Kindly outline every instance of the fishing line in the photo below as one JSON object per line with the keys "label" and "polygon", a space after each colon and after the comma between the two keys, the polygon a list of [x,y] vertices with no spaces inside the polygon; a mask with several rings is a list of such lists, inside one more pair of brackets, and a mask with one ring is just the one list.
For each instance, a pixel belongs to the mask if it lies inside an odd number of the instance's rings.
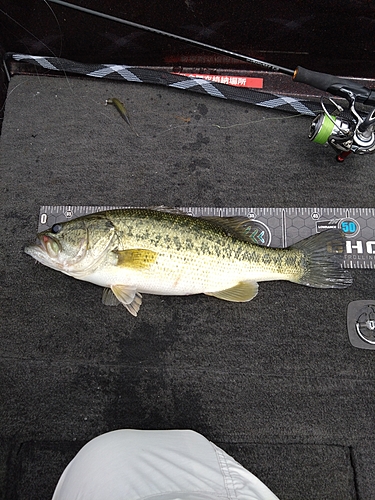
{"label": "fishing line", "polygon": [[[39,42],[55,57],[57,57],[54,51],[53,51],[40,39],[24,26],[6,12],[0,8],[0,12],[9,19],[22,29],[26,31],[29,35]],[[60,56],[62,52],[62,32],[61,27],[55,14],[51,6],[47,2],[46,0],[43,0],[43,3],[47,5],[49,9],[52,13],[57,23],[60,34]],[[8,69],[4,60],[3,61],[3,65],[7,78],[9,84],[11,78]],[[5,108],[5,101],[0,110],[2,112]],[[9,93],[7,97],[19,86],[18,84],[17,87],[13,88],[11,92]],[[38,78],[39,76],[37,72]]]}
{"label": "fishing line", "polygon": [[[0,9],[0,12],[9,19],[22,29],[46,48],[48,52],[52,54],[52,56],[58,60],[59,56],[45,43],[31,31],[25,26],[15,19],[2,9]],[[102,104],[96,101],[87,95],[83,96],[78,94],[73,88],[70,77],[69,79],[66,69],[62,66],[59,69],[63,74],[69,88],[72,93],[76,96],[80,97],[84,99],[88,99],[96,105],[96,106]],[[42,0],[42,3],[46,5],[51,12],[57,25],[59,31],[60,37],[60,57],[63,49],[63,36],[62,29],[56,14],[51,6],[46,0]],[[111,122],[116,123],[117,120],[99,109],[96,109],[97,112],[103,116],[104,116]],[[4,60],[4,65],[8,80],[10,83],[10,76],[7,67]],[[37,70],[38,66],[34,66],[36,67],[36,74],[40,82],[40,75]],[[20,84],[14,87],[9,94],[8,92],[7,99],[12,92],[21,84]],[[1,112],[5,107],[5,101],[1,108]],[[89,111],[92,111],[92,107],[90,110]]]}
{"label": "fishing line", "polygon": [[52,8],[47,1],[48,0],[44,0],[44,3],[47,5],[56,21],[59,30],[60,36],[60,50],[59,55],[61,58],[63,46],[63,35],[60,23],[59,22],[57,16]]}
{"label": "fishing line", "polygon": [[251,121],[243,123],[234,124],[226,126],[216,125],[218,124],[213,124],[212,126],[222,130],[238,127],[250,125],[260,123],[271,121],[276,121],[289,119],[296,118],[300,118],[305,115],[290,115],[290,116],[274,118],[275,117],[269,118],[264,118],[260,120]]}
{"label": "fishing line", "polygon": [[[46,0],[42,0],[42,3],[48,7],[52,14],[56,22],[59,31],[60,45],[60,51],[59,56],[47,45],[38,37],[25,26],[20,23],[6,12],[0,8],[0,12],[22,29],[24,30],[32,37],[40,43],[51,53],[53,57],[60,57],[62,53],[63,45],[63,35],[62,31],[61,26],[55,13],[51,6],[50,6]],[[66,73],[62,67],[62,71],[70,89],[74,92],[71,86],[70,81]],[[8,81],[10,81],[10,77],[7,68],[6,70],[8,77]],[[36,71],[38,79],[40,74]],[[6,67],[6,64],[3,65]]]}
{"label": "fishing line", "polygon": [[[58,57],[55,52],[51,49],[39,38],[33,33],[6,12],[0,8],[0,12],[7,17],[25,31],[36,40],[42,44],[54,57]],[[48,7],[52,14],[57,24],[60,36],[60,52],[59,56],[61,56],[62,52],[62,42],[63,36],[60,24],[56,15],[52,8],[48,3],[47,0],[43,0],[43,3]]]}
{"label": "fishing line", "polygon": [[155,28],[130,21],[114,16],[63,1],[64,0],[47,0],[53,3],[105,19],[126,25],[134,28],[175,39],[182,42],[199,47],[212,52],[218,53],[253,64],[260,65],[269,70],[276,71],[292,76],[294,75],[294,70],[263,61],[241,54],[225,49],[214,46],[192,39],[187,38],[182,36]]}
{"label": "fishing line", "polygon": [[[94,100],[90,96],[79,94],[77,92],[73,87],[70,79],[67,74],[67,70],[63,65],[59,65],[58,69],[62,72],[70,90],[74,95],[79,97],[81,100],[88,99],[97,106],[105,105],[105,98],[110,96],[103,96],[103,102]],[[38,37],[25,26],[19,22],[2,9],[0,9],[0,12],[35,39],[43,45],[54,58],[57,62],[59,58],[55,52],[49,47]],[[46,3],[52,14],[58,26],[60,37],[60,55],[62,51],[63,37],[60,23],[59,22],[56,14],[46,0],[42,0],[45,5]],[[137,134],[142,138],[150,138],[165,134],[177,128],[183,127],[185,126],[174,126],[172,125],[168,128],[155,134],[149,135]],[[95,111],[106,118],[113,124],[117,124],[119,122],[116,118],[111,116],[111,111],[105,112],[100,109],[96,108]],[[9,83],[11,78],[8,71],[5,61],[3,61],[6,74]],[[22,84],[21,82],[7,94],[7,98]],[[38,70],[38,66],[35,65],[37,78],[40,80],[40,76]],[[0,110],[1,112],[5,107],[5,101]],[[92,108],[87,108],[90,113],[92,112]]]}
{"label": "fishing line", "polygon": [[[248,103],[260,105],[264,102],[264,106],[273,109],[277,108],[283,110],[316,116],[316,112],[309,109],[311,105],[309,101],[301,102],[297,99],[285,98],[274,94],[257,92],[250,89],[244,89],[221,85],[205,84],[203,89],[201,84],[197,86],[191,79],[180,76],[174,79],[172,74],[139,68],[132,68],[131,74],[136,75],[134,80],[148,83],[165,84],[173,87],[205,93]],[[114,21],[140,29],[147,30],[160,35],[173,37],[186,43],[194,43],[202,48],[220,52],[230,56],[236,57],[244,61],[267,65],[268,69],[279,71],[285,71],[289,74],[293,74],[292,70],[266,63],[225,49],[219,49],[213,46],[186,38],[153,28],[148,28],[143,25],[105,14],[60,0],[52,0],[53,3]],[[50,60],[55,69],[63,72],[70,87],[71,85],[66,73],[90,74],[89,65],[84,69],[84,65],[62,59],[45,57],[45,61]],[[29,61],[35,65],[39,62],[34,58],[30,57]],[[57,16],[51,8],[58,24],[60,33],[62,32]],[[96,67],[102,67],[104,72],[107,65],[97,65]],[[29,30],[25,28],[27,32],[37,39]],[[109,75],[106,77],[110,78],[117,75]],[[24,28],[18,21],[14,20],[20,26]],[[49,68],[51,63],[47,62]],[[43,0],[45,4],[48,0]]]}
{"label": "fishing line", "polygon": [[[174,39],[253,64],[259,65],[269,70],[283,73],[292,77],[295,82],[304,83],[346,100],[349,104],[349,110],[339,116],[335,116],[335,120],[330,120],[329,115],[325,109],[319,113],[313,121],[310,128],[309,139],[314,142],[321,144],[330,144],[335,150],[337,154],[337,160],[341,162],[352,152],[359,154],[370,154],[375,152],[375,108],[363,116],[355,107],[357,103],[375,107],[375,90],[370,89],[352,80],[314,71],[308,70],[299,66],[294,70],[273,64],[178,35],[73,4],[60,0],[48,0],[52,3],[69,8],[135,28]],[[297,99],[273,95],[269,102],[263,98],[262,103],[262,93],[249,93],[242,95],[238,92],[228,89],[223,92],[216,86],[200,79],[173,81],[173,75],[144,68],[123,66],[124,72],[132,75],[131,81],[163,84],[172,87],[199,92],[203,91],[213,96],[242,101],[271,108],[287,109],[286,103],[291,105],[297,113],[317,115],[303,103]],[[56,58],[55,67],[46,66],[57,71],[71,71],[82,74],[82,65],[65,60]],[[108,68],[112,68],[109,73],[119,73],[117,65],[109,65],[103,64],[101,74],[89,71],[86,76],[98,76],[110,78],[108,74]],[[127,81],[127,77],[122,74],[110,77],[117,79],[119,75]],[[68,64],[68,69],[63,68],[63,64]],[[44,61],[52,58],[44,57]],[[88,68],[96,65],[86,65]],[[53,12],[55,18],[58,22],[57,17]],[[139,77],[137,73],[144,76]],[[61,25],[59,29],[61,34]]]}

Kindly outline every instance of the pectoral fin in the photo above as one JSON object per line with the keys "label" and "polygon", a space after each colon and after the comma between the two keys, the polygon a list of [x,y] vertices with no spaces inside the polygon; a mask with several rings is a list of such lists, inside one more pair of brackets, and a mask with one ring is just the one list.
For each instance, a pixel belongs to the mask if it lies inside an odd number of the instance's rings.
{"label": "pectoral fin", "polygon": [[[111,290],[118,301],[122,303],[127,310],[134,316],[136,316],[141,306],[142,302],[142,297],[140,293],[134,288],[123,285],[112,285]],[[109,305],[113,305],[113,303],[109,303],[113,300],[108,296],[105,297],[107,301],[106,304]],[[103,301],[104,299],[104,292],[103,294]]]}
{"label": "pectoral fin", "polygon": [[258,283],[254,281],[244,281],[246,282],[241,282],[232,288],[216,292],[210,292],[205,294],[224,300],[235,302],[246,302],[251,300],[257,295],[258,291]]}
{"label": "pectoral fin", "polygon": [[156,260],[158,254],[152,250],[142,249],[127,249],[129,250],[115,251],[118,257],[117,266],[121,267],[125,267],[140,270],[149,268]]}

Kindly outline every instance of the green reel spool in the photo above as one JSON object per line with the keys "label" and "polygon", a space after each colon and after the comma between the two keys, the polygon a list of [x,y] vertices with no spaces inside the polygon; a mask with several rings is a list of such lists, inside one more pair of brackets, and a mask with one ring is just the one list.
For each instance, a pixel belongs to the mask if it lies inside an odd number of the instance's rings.
{"label": "green reel spool", "polygon": [[330,136],[331,136],[332,132],[335,127],[335,123],[336,117],[332,115],[329,117],[325,114],[321,113],[314,119],[311,125],[309,136],[310,140],[319,144],[323,144],[327,143]]}

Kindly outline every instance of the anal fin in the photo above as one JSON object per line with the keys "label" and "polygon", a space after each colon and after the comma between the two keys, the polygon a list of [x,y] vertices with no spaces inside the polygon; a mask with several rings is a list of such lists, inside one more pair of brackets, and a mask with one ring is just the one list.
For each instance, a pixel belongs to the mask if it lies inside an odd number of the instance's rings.
{"label": "anal fin", "polygon": [[233,287],[225,290],[214,292],[209,292],[204,294],[208,295],[213,296],[220,299],[228,301],[237,302],[246,302],[251,300],[257,295],[258,291],[258,283],[254,281],[245,281],[239,283]]}

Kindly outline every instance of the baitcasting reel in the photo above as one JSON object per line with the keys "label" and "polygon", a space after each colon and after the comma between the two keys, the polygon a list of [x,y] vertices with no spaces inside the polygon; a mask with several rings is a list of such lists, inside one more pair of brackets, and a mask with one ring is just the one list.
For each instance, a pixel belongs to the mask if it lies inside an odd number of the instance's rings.
{"label": "baitcasting reel", "polygon": [[338,116],[345,110],[332,99],[328,99],[338,111],[331,115],[327,110],[321,97],[321,106],[323,111],[318,114],[311,124],[309,135],[309,139],[314,142],[321,144],[328,144],[333,147],[338,154],[336,159],[342,163],[351,152],[358,154],[367,154],[375,152],[375,107],[365,116],[361,116],[357,111],[355,107],[356,101],[356,95],[348,89],[346,89],[350,108],[350,114],[346,113],[349,118],[345,116]]}

